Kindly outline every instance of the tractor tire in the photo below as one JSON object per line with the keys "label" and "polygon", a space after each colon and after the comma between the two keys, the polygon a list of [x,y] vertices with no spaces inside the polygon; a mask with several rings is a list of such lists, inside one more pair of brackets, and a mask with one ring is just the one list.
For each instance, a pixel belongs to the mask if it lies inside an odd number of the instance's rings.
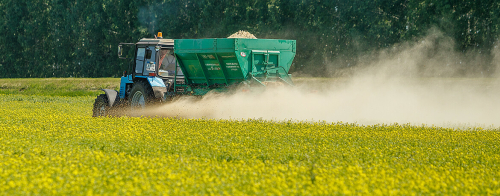
{"label": "tractor tire", "polygon": [[102,94],[98,96],[97,97],[95,100],[93,110],[93,117],[106,116],[110,114],[109,100],[108,99],[106,95],[107,94]]}
{"label": "tractor tire", "polygon": [[134,82],[133,88],[132,86],[131,92],[129,97],[131,109],[133,113],[143,111],[149,103],[153,103],[154,97],[153,91],[149,84],[145,81],[139,81],[135,83]]}

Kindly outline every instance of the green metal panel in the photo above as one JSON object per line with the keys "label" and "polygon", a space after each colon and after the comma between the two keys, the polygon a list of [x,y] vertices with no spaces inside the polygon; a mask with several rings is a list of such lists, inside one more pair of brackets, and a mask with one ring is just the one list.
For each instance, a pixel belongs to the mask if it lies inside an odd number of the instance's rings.
{"label": "green metal panel", "polygon": [[174,51],[181,67],[184,73],[187,84],[217,88],[222,85],[230,85],[253,79],[260,78],[266,80],[273,77],[278,78],[288,77],[288,72],[292,63],[295,53],[296,44],[295,40],[259,39],[229,38],[215,38],[213,39],[180,39],[174,41]]}

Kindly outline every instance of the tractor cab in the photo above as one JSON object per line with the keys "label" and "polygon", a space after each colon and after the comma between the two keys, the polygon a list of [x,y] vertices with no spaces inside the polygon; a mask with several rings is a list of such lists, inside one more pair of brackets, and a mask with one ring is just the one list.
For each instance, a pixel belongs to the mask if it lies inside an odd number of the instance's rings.
{"label": "tractor cab", "polygon": [[163,78],[173,78],[177,73],[177,76],[182,75],[182,71],[177,65],[176,59],[174,55],[174,40],[170,39],[163,39],[141,39],[136,45],[135,65],[133,69],[135,76],[155,76]]}

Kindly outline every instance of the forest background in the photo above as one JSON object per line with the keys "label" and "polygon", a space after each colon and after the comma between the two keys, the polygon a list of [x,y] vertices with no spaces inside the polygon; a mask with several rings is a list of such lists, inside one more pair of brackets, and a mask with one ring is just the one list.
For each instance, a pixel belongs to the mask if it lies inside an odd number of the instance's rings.
{"label": "forest background", "polygon": [[[297,55],[290,72],[300,76],[312,76],[319,77],[340,76],[347,71],[361,65],[365,57],[385,51],[393,51],[404,45],[418,44],[425,37],[438,31],[439,36],[431,41],[437,46],[444,42],[456,53],[463,54],[458,56],[451,62],[462,69],[462,74],[479,73],[487,78],[497,70],[498,51],[500,30],[500,2],[496,0],[306,0],[125,0],[118,1],[104,0],[0,0],[0,78],[48,77],[118,77],[130,66],[127,60],[119,60],[117,56],[117,45],[121,42],[135,42],[144,37],[154,37],[154,34],[161,31],[164,37],[176,39],[189,38],[221,38],[226,37],[239,30],[246,30],[260,38],[292,39],[297,41]],[[425,58],[431,58],[438,52],[429,50]],[[468,57],[480,55],[480,62],[475,58]]]}

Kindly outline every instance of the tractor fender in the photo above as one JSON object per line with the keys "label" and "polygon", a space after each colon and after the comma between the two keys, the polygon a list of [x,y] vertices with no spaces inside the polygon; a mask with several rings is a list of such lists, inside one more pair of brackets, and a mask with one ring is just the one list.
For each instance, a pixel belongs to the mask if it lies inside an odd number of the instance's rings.
{"label": "tractor fender", "polygon": [[155,77],[149,77],[147,78],[146,78],[149,83],[151,87],[163,87],[167,88],[166,87],[162,79]]}
{"label": "tractor fender", "polygon": [[119,99],[118,95],[118,91],[109,89],[102,89],[100,90],[104,91],[108,99],[108,101],[109,107],[113,107],[114,103],[116,102],[117,98]]}
{"label": "tractor fender", "polygon": [[155,98],[162,99],[164,99],[164,95],[167,91],[166,87],[162,79],[161,78],[153,77],[148,77],[147,80],[152,88],[152,89],[154,93]]}
{"label": "tractor fender", "polygon": [[165,99],[164,95],[167,91],[167,90],[166,86],[161,78],[155,77],[143,77],[145,76],[140,77],[136,76],[136,80],[134,81],[144,80],[142,81],[147,81],[147,82],[152,89],[155,98],[161,99]]}

